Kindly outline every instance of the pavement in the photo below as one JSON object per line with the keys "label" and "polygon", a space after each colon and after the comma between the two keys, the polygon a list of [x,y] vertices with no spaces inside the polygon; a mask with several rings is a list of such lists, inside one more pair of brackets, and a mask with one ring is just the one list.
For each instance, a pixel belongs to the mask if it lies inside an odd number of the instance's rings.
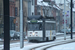
{"label": "pavement", "polygon": [[[60,45],[47,49],[48,50],[65,50],[63,49],[68,50],[75,50],[75,42],[71,43],[65,44],[64,43],[62,48],[62,45]],[[30,45],[26,46],[25,44],[24,48],[16,47],[11,47],[10,50],[17,50],[15,49],[20,50],[29,50],[29,48],[32,48],[39,45],[39,44],[33,44],[35,45]],[[41,44],[40,45],[44,44],[43,43]],[[49,43],[50,43],[50,42],[49,41]],[[71,48],[71,46],[72,46],[72,47]]]}

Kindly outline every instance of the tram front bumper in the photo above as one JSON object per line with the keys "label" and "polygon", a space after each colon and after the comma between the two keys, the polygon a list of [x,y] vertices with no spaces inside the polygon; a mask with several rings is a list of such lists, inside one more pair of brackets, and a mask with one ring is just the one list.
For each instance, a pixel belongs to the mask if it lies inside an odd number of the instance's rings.
{"label": "tram front bumper", "polygon": [[31,41],[43,41],[43,37],[28,37],[28,40]]}

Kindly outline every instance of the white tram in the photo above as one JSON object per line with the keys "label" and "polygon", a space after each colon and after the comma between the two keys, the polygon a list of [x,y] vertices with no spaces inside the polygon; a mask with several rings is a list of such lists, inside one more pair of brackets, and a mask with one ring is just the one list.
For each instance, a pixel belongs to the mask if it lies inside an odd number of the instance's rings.
{"label": "white tram", "polygon": [[35,15],[37,16],[32,16],[28,17],[27,26],[27,36],[29,41],[44,41],[55,40],[56,38],[56,23],[54,17],[45,17],[44,19],[44,17],[40,15]]}

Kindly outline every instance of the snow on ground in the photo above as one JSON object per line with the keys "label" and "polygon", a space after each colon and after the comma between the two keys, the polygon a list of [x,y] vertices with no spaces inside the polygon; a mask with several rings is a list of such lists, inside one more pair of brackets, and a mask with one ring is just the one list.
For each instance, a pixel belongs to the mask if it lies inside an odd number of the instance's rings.
{"label": "snow on ground", "polygon": [[[20,42],[16,43],[14,43],[10,44],[11,48],[10,46],[10,50],[17,50],[15,49],[20,50],[29,50],[31,48],[38,46],[47,44],[54,43],[61,41],[64,41],[64,38],[65,37],[57,37],[57,39],[63,39],[63,40],[57,40],[49,42],[37,43],[28,43],[28,41],[24,42],[24,48],[21,49],[20,46]],[[67,47],[72,45],[70,44],[67,44],[63,45],[64,48],[66,46]],[[70,38],[71,37],[69,36],[66,37],[69,38],[69,39],[67,39],[65,40],[70,40]],[[59,50],[63,47],[61,47],[62,45],[60,45],[60,48]],[[58,49],[59,47],[55,47],[55,49]],[[64,34],[62,33],[56,33],[59,34]],[[52,49],[54,48],[50,48],[47,50]],[[74,46],[75,46],[75,44],[73,42]],[[75,37],[75,35],[72,36]],[[0,46],[2,46],[1,44]],[[75,39],[75,38],[74,37],[74,39]],[[30,46],[30,44],[31,44],[31,45]],[[17,45],[17,46],[16,47],[16,45]],[[75,49],[75,48],[74,47],[74,49]]]}
{"label": "snow on ground", "polygon": [[71,43],[70,43],[57,46],[50,48],[46,49],[49,50],[75,50],[75,42]]}
{"label": "snow on ground", "polygon": [[[45,44],[55,43],[60,41],[52,41],[53,42],[37,43],[38,44],[28,45],[28,46],[24,46],[24,48],[23,49],[20,49],[20,47],[13,47],[13,48],[10,48],[10,50],[15,50],[18,49],[18,50],[29,50],[29,49],[37,46],[45,45]],[[70,48],[70,50],[72,49],[75,49],[74,47],[75,47],[75,43],[69,43],[64,45],[60,45],[56,47],[54,49],[59,49],[60,50],[60,49],[63,49],[64,50],[64,49],[68,49],[68,47]],[[53,49],[53,47],[48,49],[48,50]],[[65,41],[65,40],[61,40],[61,41]],[[69,47],[73,45],[73,47]],[[67,40],[70,40],[70,39],[67,39]],[[67,47],[65,48],[65,47]],[[63,46],[63,47],[62,47]],[[59,48],[60,47],[60,48]],[[63,48],[64,48],[64,49]]]}
{"label": "snow on ground", "polygon": [[[24,50],[29,50],[29,49],[34,47],[43,45],[47,44],[54,43],[61,41],[65,41],[64,38],[64,37],[59,37],[56,39],[64,39],[62,40],[57,40],[49,42],[39,43],[34,44],[33,42],[33,45],[26,45],[28,46],[25,45],[23,49]],[[16,49],[20,50],[20,47],[13,47],[15,48],[10,48],[10,50]],[[69,38],[69,39],[65,39],[67,40],[71,40],[70,39],[70,37],[70,36],[65,37],[68,38]],[[74,37],[75,37],[75,35],[73,36]],[[64,46],[65,46],[65,45],[64,44]],[[67,45],[67,47],[68,47],[68,46]],[[74,38],[74,39],[75,39],[75,38]]]}
{"label": "snow on ground", "polygon": [[56,35],[63,35],[65,33],[56,33]]}
{"label": "snow on ground", "polygon": [[[64,39],[64,35],[63,37],[56,37],[56,39]],[[71,36],[66,36],[66,40],[68,38],[71,38]],[[73,35],[73,38],[75,38],[75,35]]]}
{"label": "snow on ground", "polygon": [[11,50],[26,50],[24,48],[16,47],[12,48],[9,49]]}

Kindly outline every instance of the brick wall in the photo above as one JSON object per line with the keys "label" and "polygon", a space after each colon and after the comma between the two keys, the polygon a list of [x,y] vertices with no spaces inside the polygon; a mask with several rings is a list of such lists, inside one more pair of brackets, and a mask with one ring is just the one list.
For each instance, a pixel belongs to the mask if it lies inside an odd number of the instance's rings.
{"label": "brick wall", "polygon": [[10,0],[10,17],[15,17],[15,0]]}

